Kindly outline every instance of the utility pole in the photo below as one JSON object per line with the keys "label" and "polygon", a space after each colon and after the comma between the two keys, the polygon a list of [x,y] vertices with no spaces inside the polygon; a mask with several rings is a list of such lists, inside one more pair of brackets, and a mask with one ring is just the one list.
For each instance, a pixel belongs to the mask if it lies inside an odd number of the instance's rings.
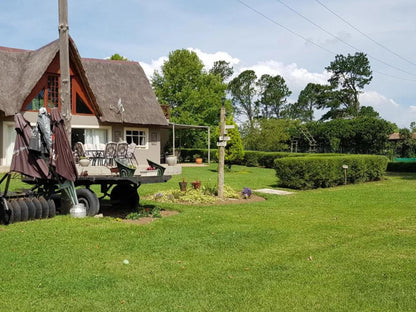
{"label": "utility pole", "polygon": [[226,121],[225,120],[225,107],[224,103],[226,98],[222,98],[222,105],[220,115],[220,136],[219,141],[217,144],[219,150],[218,171],[218,197],[221,199],[225,198],[224,197],[224,171],[225,155],[225,151],[226,141],[222,139],[224,138],[226,133],[225,126]]}
{"label": "utility pole", "polygon": [[61,108],[61,113],[65,123],[66,132],[70,143],[71,141],[71,96],[70,92],[71,88],[70,86],[69,55],[69,37],[68,14],[68,9],[67,0],[59,0],[59,37],[60,53],[59,51],[60,63],[61,86],[60,90]]}

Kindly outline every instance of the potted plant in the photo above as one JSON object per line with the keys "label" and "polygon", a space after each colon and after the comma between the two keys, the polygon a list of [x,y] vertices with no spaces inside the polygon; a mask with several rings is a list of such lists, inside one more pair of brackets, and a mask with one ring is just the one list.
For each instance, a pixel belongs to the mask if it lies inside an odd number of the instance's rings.
{"label": "potted plant", "polygon": [[201,181],[197,180],[195,181],[193,181],[192,184],[193,188],[197,190],[198,189],[200,189],[201,185]]}
{"label": "potted plant", "polygon": [[193,156],[196,163],[198,164],[202,164],[203,159],[202,158],[199,154],[196,154]]}
{"label": "potted plant", "polygon": [[182,178],[182,182],[179,182],[180,190],[185,192],[187,187],[187,183],[184,178]]}
{"label": "potted plant", "polygon": [[80,158],[79,163],[81,167],[88,167],[90,163],[90,159],[89,159],[84,156],[83,156],[81,157]]}
{"label": "potted plant", "polygon": [[175,166],[177,163],[177,157],[173,155],[169,155],[167,156],[166,157],[166,162],[168,165],[169,166]]}

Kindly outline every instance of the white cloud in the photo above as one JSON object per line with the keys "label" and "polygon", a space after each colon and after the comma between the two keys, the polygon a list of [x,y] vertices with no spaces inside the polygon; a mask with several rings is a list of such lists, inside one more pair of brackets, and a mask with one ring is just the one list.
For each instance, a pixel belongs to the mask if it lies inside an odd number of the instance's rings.
{"label": "white cloud", "polygon": [[397,124],[399,128],[408,127],[412,121],[416,121],[416,106],[408,106],[410,107],[403,106],[393,100],[388,98],[381,94],[375,91],[367,91],[360,95],[360,102],[361,106],[371,106],[379,113],[382,118]]}
{"label": "white cloud", "polygon": [[288,87],[292,92],[292,98],[294,95],[296,99],[299,93],[308,83],[327,84],[327,80],[329,79],[329,74],[325,71],[321,73],[313,73],[304,68],[300,68],[296,63],[286,64],[270,60],[271,61],[260,62],[255,65],[249,67],[245,67],[241,69],[241,71],[248,70],[254,70],[259,78],[262,74],[268,74],[273,76],[278,75],[282,76],[285,80]]}
{"label": "white cloud", "polygon": [[234,67],[239,64],[240,60],[238,58],[234,58],[229,54],[226,52],[220,51],[213,53],[206,53],[202,51],[199,49],[192,48],[188,48],[188,50],[196,53],[201,60],[205,66],[207,70],[211,69],[214,63],[214,62],[218,61],[223,60],[231,64],[229,65],[233,67]]}
{"label": "white cloud", "polygon": [[140,62],[140,64],[142,67],[148,79],[151,80],[151,78],[153,75],[155,70],[159,71],[164,62],[168,60],[168,57],[163,56],[161,57],[160,57],[156,60],[152,60],[151,64],[146,63],[144,62]]}
{"label": "white cloud", "polygon": [[[237,58],[234,58],[226,52],[219,51],[214,53],[206,53],[200,50],[201,49],[188,48],[189,51],[195,52],[203,63],[206,69],[209,70],[213,65],[215,61],[223,60],[231,64],[229,66],[235,67],[241,61]],[[155,70],[160,70],[164,62],[168,60],[168,57],[162,56],[156,60],[152,60],[151,64],[146,63],[141,61],[140,63],[145,73],[149,80],[150,80]]]}

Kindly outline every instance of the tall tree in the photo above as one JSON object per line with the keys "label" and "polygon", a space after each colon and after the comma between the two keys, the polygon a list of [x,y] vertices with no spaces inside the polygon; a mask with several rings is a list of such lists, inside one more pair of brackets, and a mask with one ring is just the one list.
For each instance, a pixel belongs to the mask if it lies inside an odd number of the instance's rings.
{"label": "tall tree", "polygon": [[233,75],[234,71],[232,66],[230,66],[230,63],[223,60],[219,60],[219,61],[214,62],[213,66],[210,70],[209,73],[215,75],[219,75],[224,83],[224,81],[225,81]]}
{"label": "tall tree", "polygon": [[264,73],[256,83],[259,89],[259,95],[260,97],[257,103],[260,109],[263,118],[273,118],[271,117],[281,118],[286,104],[287,98],[292,93],[287,86],[283,77],[279,75],[273,76]]}
{"label": "tall tree", "polygon": [[253,70],[245,70],[232,80],[228,85],[228,90],[230,91],[232,98],[232,102],[235,112],[245,116],[249,122],[250,126],[252,126],[255,118],[258,116],[258,106],[256,103],[255,98],[257,94],[256,87],[256,82],[257,76]]}
{"label": "tall tree", "polygon": [[330,86],[317,84],[313,83],[308,83],[306,87],[299,94],[297,102],[289,105],[288,115],[286,116],[292,119],[298,119],[305,122],[312,121],[313,119],[315,109],[322,109],[326,105],[328,98],[328,92],[331,88]]}
{"label": "tall tree", "polygon": [[[168,60],[162,65],[160,73],[156,70],[152,78],[152,84],[159,101],[162,104],[168,104],[171,110],[171,121],[177,123],[195,125],[200,125],[217,126],[219,122],[219,113],[222,101],[220,100],[225,96],[226,84],[221,81],[221,76],[208,73],[204,70],[204,65],[195,52],[183,49],[170,52]],[[196,146],[199,141],[203,142],[207,139],[202,137],[202,133],[197,134],[190,131],[187,132],[183,131],[181,138],[181,142],[182,146]],[[231,111],[231,104],[226,100],[226,106],[228,106],[228,111]]]}
{"label": "tall tree", "polygon": [[348,54],[347,56],[341,55],[336,55],[335,60],[325,69],[332,74],[329,80],[328,80],[332,88],[338,92],[333,98],[328,107],[335,112],[334,116],[341,115],[354,117],[358,116],[360,110],[359,95],[362,89],[372,81],[372,73],[367,55],[361,52],[358,52],[353,55]]}
{"label": "tall tree", "polygon": [[245,149],[251,150],[268,151],[281,151],[288,150],[288,142],[290,138],[290,130],[293,125],[298,124],[298,121],[272,118],[270,119],[260,118],[255,120],[255,126],[253,127],[246,123],[242,128],[243,141]]}

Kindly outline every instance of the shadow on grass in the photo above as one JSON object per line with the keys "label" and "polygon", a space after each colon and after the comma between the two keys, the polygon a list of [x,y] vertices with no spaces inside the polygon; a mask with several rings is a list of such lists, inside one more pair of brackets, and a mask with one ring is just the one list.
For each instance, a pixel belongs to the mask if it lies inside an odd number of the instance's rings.
{"label": "shadow on grass", "polygon": [[416,180],[416,173],[412,172],[388,172],[386,176],[387,177],[394,177],[399,178],[405,180]]}
{"label": "shadow on grass", "polygon": [[[100,209],[99,213],[102,213],[104,217],[111,217],[125,219],[127,215],[134,212],[138,212],[138,210],[138,209],[122,207],[118,205],[112,205],[111,200],[107,199],[104,199],[100,200]],[[156,205],[150,204],[144,204],[146,205],[141,205],[139,206],[139,210],[142,209],[147,209],[151,210],[156,207]]]}

